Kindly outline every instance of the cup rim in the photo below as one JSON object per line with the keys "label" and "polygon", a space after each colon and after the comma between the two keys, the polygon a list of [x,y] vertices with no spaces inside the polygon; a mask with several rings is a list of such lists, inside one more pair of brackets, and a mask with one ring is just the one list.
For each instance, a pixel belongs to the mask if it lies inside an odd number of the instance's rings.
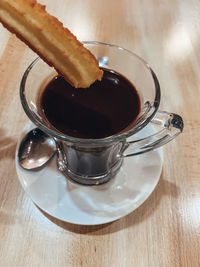
{"label": "cup rim", "polygon": [[148,117],[148,118],[141,123],[138,127],[133,126],[132,128],[127,131],[117,134],[103,138],[95,139],[91,139],[79,138],[66,135],[62,133],[49,128],[41,123],[30,109],[26,99],[25,93],[26,81],[31,70],[38,62],[38,61],[43,60],[38,56],[28,67],[25,71],[22,77],[20,85],[20,100],[23,108],[26,114],[31,121],[38,127],[45,132],[51,136],[53,136],[58,139],[70,143],[74,143],[82,145],[91,145],[93,144],[98,145],[111,143],[123,140],[129,137],[137,132],[146,126],[152,119],[155,115],[159,107],[161,96],[160,86],[156,75],[152,69],[146,61],[142,58],[133,52],[127,49],[117,45],[96,41],[83,41],[82,43],[87,45],[87,44],[107,46],[119,49],[127,52],[134,56],[144,64],[144,65],[149,71],[153,79],[155,87],[155,97],[153,103],[151,103],[151,109],[153,109],[152,113]]}

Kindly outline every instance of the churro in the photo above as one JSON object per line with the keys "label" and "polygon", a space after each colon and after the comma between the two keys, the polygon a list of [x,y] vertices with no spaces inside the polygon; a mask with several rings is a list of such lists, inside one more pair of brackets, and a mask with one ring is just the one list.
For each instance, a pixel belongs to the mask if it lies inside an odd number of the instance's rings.
{"label": "churro", "polygon": [[0,0],[0,22],[9,30],[14,33],[42,58],[46,62],[57,70],[59,74],[63,75],[65,79],[71,83],[75,87],[81,87],[83,88],[88,87],[97,80],[101,80],[103,72],[98,66],[98,62],[91,52],[85,48],[69,30],[63,27],[63,24],[58,19],[47,12],[45,6],[40,4],[35,0]]}

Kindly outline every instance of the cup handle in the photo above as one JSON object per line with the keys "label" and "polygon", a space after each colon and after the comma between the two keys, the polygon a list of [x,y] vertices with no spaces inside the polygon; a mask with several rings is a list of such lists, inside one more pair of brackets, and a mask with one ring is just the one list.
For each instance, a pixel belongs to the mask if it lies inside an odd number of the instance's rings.
{"label": "cup handle", "polygon": [[155,116],[152,120],[151,123],[161,126],[161,130],[150,136],[141,139],[128,142],[126,142],[122,152],[121,151],[121,156],[124,157],[132,156],[140,154],[147,152],[164,145],[165,144],[169,142],[182,132],[183,130],[184,125],[181,116],[177,115],[178,114],[171,113],[164,111],[158,111]]}

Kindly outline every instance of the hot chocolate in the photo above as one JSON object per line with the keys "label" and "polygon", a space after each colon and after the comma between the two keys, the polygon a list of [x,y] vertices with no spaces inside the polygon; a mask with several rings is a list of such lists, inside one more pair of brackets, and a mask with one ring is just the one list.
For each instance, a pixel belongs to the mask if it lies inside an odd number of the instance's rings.
{"label": "hot chocolate", "polygon": [[81,88],[77,89],[71,86],[63,77],[59,76],[50,81],[41,94],[40,104],[43,114],[53,127],[66,135],[79,138],[95,139],[108,137],[117,134],[126,130],[132,126],[137,118],[141,108],[140,98],[136,89],[130,81],[120,74],[114,71],[106,69],[104,69],[104,74],[101,81],[97,81],[88,88]]}

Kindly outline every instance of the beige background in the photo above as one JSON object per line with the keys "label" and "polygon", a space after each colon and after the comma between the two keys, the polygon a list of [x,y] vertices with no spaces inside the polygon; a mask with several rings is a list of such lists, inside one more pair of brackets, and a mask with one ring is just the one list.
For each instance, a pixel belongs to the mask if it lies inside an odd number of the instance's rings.
{"label": "beige background", "polygon": [[35,55],[32,51],[0,25],[0,266],[10,267],[15,266],[71,266],[140,267],[159,266],[174,267],[200,267],[200,261],[200,115],[200,2],[196,0],[145,0],[140,1],[122,0],[73,0],[44,0],[48,10],[55,15],[81,40],[95,40],[113,43],[131,49],[148,61],[158,76],[162,90],[162,99],[161,108],[181,114],[184,118],[185,126],[184,133],[174,141],[164,147],[164,162],[162,174],[158,185],[153,193],[143,205],[131,214],[115,222],[106,225],[90,227],[73,225],[59,221],[44,214],[34,205],[21,188],[15,170],[14,155],[17,141],[23,128],[28,120],[21,107],[19,97],[19,83],[24,71]]}

